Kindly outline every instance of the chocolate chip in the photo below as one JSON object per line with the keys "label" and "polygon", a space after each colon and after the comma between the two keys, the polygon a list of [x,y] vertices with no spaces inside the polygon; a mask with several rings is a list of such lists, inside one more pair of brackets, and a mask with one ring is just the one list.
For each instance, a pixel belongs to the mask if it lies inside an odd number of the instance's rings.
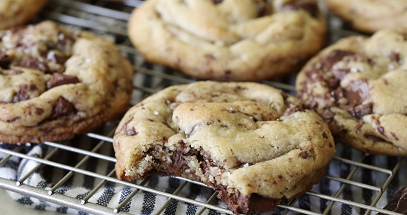
{"label": "chocolate chip", "polygon": [[47,58],[48,60],[54,63],[63,64],[65,63],[68,58],[61,55],[55,53],[55,51],[50,51],[49,53],[48,51]]}
{"label": "chocolate chip", "polygon": [[21,85],[19,91],[18,90],[16,97],[17,95],[18,101],[24,101],[30,99],[30,94],[29,96],[28,92],[36,90],[38,88],[34,85],[30,85],[24,84],[26,85]]}
{"label": "chocolate chip", "polygon": [[370,88],[366,80],[358,80],[356,81],[352,81],[349,87],[345,91],[345,96],[348,100],[350,105],[351,104],[360,104],[366,99],[370,96]]}
{"label": "chocolate chip", "polygon": [[343,80],[344,77],[346,77],[344,76],[350,72],[350,70],[348,69],[335,69],[333,70],[332,71],[333,75],[334,73],[335,78],[339,80]]}
{"label": "chocolate chip", "polygon": [[374,113],[373,112],[373,104],[371,103],[366,103],[368,104],[360,105],[354,105],[342,106],[340,107],[348,111],[354,117],[359,119],[366,115]]}
{"label": "chocolate chip", "polygon": [[289,2],[291,3],[284,4],[281,9],[283,11],[288,11],[303,10],[309,13],[312,17],[316,18],[317,17],[319,13],[319,9],[317,3],[315,2]]}
{"label": "chocolate chip", "polygon": [[399,53],[393,52],[392,51],[389,57],[392,61],[394,61],[398,63],[400,61],[400,57]]}
{"label": "chocolate chip", "polygon": [[41,61],[40,60],[29,55],[25,55],[27,56],[24,56],[20,63],[16,65],[18,66],[30,68],[36,69],[41,71],[45,72],[49,71],[49,67],[48,66],[45,62]]}
{"label": "chocolate chip", "polygon": [[211,1],[215,4],[219,4],[223,2],[223,0],[213,0]]}
{"label": "chocolate chip", "polygon": [[73,84],[78,83],[80,82],[78,78],[75,76],[66,75],[58,73],[53,73],[50,80],[47,83],[47,88],[50,89],[57,86],[68,84]]}
{"label": "chocolate chip", "polygon": [[307,151],[303,151],[299,154],[299,158],[300,157],[304,159],[305,159],[313,157],[313,154],[311,152]]}
{"label": "chocolate chip", "polygon": [[326,133],[324,132],[323,131],[322,135],[324,139],[327,139],[328,137]]}
{"label": "chocolate chip", "polygon": [[127,125],[125,126],[126,128],[126,134],[129,136],[134,136],[138,134],[138,133],[134,127],[131,127]]}
{"label": "chocolate chip", "polygon": [[290,107],[285,110],[283,114],[284,116],[288,116],[296,112],[300,111],[304,111],[304,108],[301,106],[292,106],[294,107]]}
{"label": "chocolate chip", "polygon": [[45,112],[44,111],[42,108],[41,108],[35,108],[35,114],[40,115]]}
{"label": "chocolate chip", "polygon": [[332,66],[337,62],[341,60],[346,56],[355,55],[355,53],[351,51],[341,50],[334,50],[328,54],[326,58],[321,61],[321,62],[324,66],[327,69],[331,69]]}
{"label": "chocolate chip", "polygon": [[0,53],[0,67],[4,69],[9,69],[10,67],[11,61],[12,63],[12,58],[8,55],[4,53]]}
{"label": "chocolate chip", "polygon": [[17,117],[7,120],[8,123],[11,123],[17,121],[21,119],[21,117]]}
{"label": "chocolate chip", "polygon": [[64,33],[60,32],[59,34],[58,32],[58,41],[56,45],[57,49],[63,51],[67,51],[71,50],[72,45],[74,40],[76,40],[70,35],[68,35]]}
{"label": "chocolate chip", "polygon": [[394,139],[398,141],[400,139],[392,132],[390,132],[390,133]]}
{"label": "chocolate chip", "polygon": [[382,126],[378,126],[380,127],[377,127],[377,131],[381,134],[384,135],[384,128]]}
{"label": "chocolate chip", "polygon": [[256,0],[258,1],[254,1],[255,6],[257,10],[257,15],[258,17],[262,17],[268,15],[270,12],[270,10],[267,4],[264,0]]}
{"label": "chocolate chip", "polygon": [[58,118],[63,116],[67,116],[71,114],[76,113],[77,111],[73,104],[61,96],[60,96],[57,101],[54,107],[52,116],[49,118],[52,119]]}

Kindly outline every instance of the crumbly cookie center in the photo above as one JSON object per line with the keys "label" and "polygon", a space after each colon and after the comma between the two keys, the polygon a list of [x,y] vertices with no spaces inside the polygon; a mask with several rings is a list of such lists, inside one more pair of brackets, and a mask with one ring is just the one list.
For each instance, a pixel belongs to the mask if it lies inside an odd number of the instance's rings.
{"label": "crumbly cookie center", "polygon": [[18,28],[6,31],[0,32],[0,82],[3,86],[0,90],[0,102],[9,103],[14,103],[31,99],[39,96],[46,91],[54,87],[65,84],[78,83],[79,79],[77,77],[64,74],[65,68],[64,64],[72,54],[72,48],[75,41],[74,35],[61,28],[52,25],[56,29],[46,29],[40,25],[23,28]]}

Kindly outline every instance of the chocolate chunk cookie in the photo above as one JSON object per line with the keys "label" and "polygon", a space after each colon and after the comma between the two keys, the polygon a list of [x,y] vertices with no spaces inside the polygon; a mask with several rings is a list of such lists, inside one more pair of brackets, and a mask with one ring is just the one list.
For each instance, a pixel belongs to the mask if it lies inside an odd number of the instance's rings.
{"label": "chocolate chunk cookie", "polygon": [[305,61],[319,50],[324,44],[326,29],[324,18],[320,11],[316,0],[279,0],[275,1],[257,0],[187,0],[183,1],[171,0],[150,0],[134,10],[129,22],[129,35],[133,43],[140,52],[148,61],[164,65],[175,69],[193,77],[204,79],[246,81],[262,80],[280,76],[299,70]]}
{"label": "chocolate chunk cookie", "polygon": [[332,0],[327,0],[329,10],[351,24],[357,30],[368,33],[373,33],[381,29],[396,29],[407,32],[407,1],[403,0]]}
{"label": "chocolate chunk cookie", "polygon": [[325,49],[308,63],[298,75],[296,85],[298,97],[302,99],[308,107],[315,109],[328,123],[334,136],[341,142],[368,153],[394,155],[407,155],[407,136],[406,132],[407,120],[407,84],[407,35],[393,30],[380,30],[370,38],[358,36],[345,38]]}
{"label": "chocolate chunk cookie", "polygon": [[0,142],[13,143],[56,141],[72,138],[76,134],[96,128],[104,122],[115,118],[125,110],[129,102],[132,86],[132,68],[130,64],[116,49],[112,43],[89,32],[83,32],[71,31],[62,26],[52,22],[48,21],[36,25],[32,25],[16,30],[0,31],[0,38],[0,130]]}
{"label": "chocolate chunk cookie", "polygon": [[0,0],[0,29],[6,29],[24,24],[30,19],[36,15],[44,6],[49,0]]}
{"label": "chocolate chunk cookie", "polygon": [[300,100],[272,87],[256,83],[240,82],[196,82],[192,84],[173,86],[156,93],[133,107],[127,112],[118,127],[114,136],[114,147],[117,159],[116,170],[118,178],[129,181],[145,178],[150,175],[161,175],[180,176],[205,183],[220,192],[218,197],[227,203],[230,209],[235,213],[266,212],[275,208],[284,197],[289,199],[302,194],[310,189],[322,176],[335,151],[333,138],[326,123],[314,111],[303,108]]}

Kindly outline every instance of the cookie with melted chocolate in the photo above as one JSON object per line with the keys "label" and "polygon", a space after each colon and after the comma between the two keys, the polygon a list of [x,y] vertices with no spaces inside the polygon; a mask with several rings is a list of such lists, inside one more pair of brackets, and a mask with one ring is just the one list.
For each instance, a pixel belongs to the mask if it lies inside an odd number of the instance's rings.
{"label": "cookie with melted chocolate", "polygon": [[53,22],[47,21],[41,23],[20,28],[14,31],[9,30],[0,32],[0,142],[11,143],[39,143],[45,141],[56,141],[70,139],[76,134],[91,130],[99,126],[106,121],[114,119],[125,110],[129,102],[132,89],[132,65],[120,54],[112,43],[89,32],[73,31]]}
{"label": "cookie with melted chocolate", "polygon": [[190,76],[201,79],[245,81],[263,80],[282,76],[299,70],[308,59],[323,47],[326,35],[326,22],[316,0],[291,0],[277,1],[255,0],[188,0],[184,1],[166,0],[149,0],[144,3],[133,12],[129,22],[129,37],[137,49],[148,61],[170,67]]}
{"label": "cookie with melted chocolate", "polygon": [[303,108],[302,103],[296,98],[272,87],[256,83],[240,82],[212,82],[208,81],[169,87],[147,98],[130,109],[125,115],[116,130],[113,144],[117,160],[116,167],[117,178],[128,181],[145,178],[151,175],[179,176],[205,183],[220,192],[218,197],[224,201],[234,213],[264,212],[273,210],[283,199],[289,199],[302,195],[320,180],[335,152],[334,141],[327,125],[314,111]]}
{"label": "cookie with melted chocolate", "polygon": [[296,84],[297,96],[303,100],[307,106],[314,109],[328,122],[334,136],[342,143],[347,144],[367,153],[395,155],[407,155],[407,136],[405,131],[407,123],[407,83],[407,38],[404,33],[393,30],[380,30],[370,38],[359,36],[348,37],[341,40],[322,51],[307,64],[298,75]]}

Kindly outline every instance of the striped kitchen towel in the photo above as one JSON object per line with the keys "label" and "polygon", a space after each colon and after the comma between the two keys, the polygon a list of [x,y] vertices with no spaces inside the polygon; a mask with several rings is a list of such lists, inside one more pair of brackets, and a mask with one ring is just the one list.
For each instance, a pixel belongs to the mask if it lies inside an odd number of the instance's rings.
{"label": "striped kitchen towel", "polygon": [[[374,186],[382,186],[388,178],[388,174],[367,168],[357,168],[352,177],[348,178],[351,182],[359,182],[355,185],[344,183],[331,178],[347,178],[356,167],[349,163],[334,158],[325,175],[331,176],[322,178],[319,184],[314,186],[312,192],[329,196],[334,196],[341,186],[345,184],[343,193],[337,198],[369,205],[374,201],[379,192],[363,188],[359,184],[368,184]],[[133,214],[154,214],[168,201],[166,197],[147,192],[140,191],[120,210]],[[90,198],[89,202],[113,208],[122,202],[135,188],[108,182]],[[69,180],[55,190],[55,192],[79,199],[84,199],[101,180],[81,174],[74,174]],[[12,156],[0,168],[0,177],[14,181],[18,181],[37,166],[38,162],[28,159],[22,159]],[[67,171],[46,166],[42,166],[27,178],[23,183],[45,189],[51,187],[67,173]],[[22,195],[17,193],[9,192],[10,197],[22,204],[26,205],[35,209],[53,211],[72,214],[87,214],[87,213],[68,208],[62,205],[58,205],[31,197]],[[331,203],[330,199],[310,194],[305,194],[295,203],[294,207],[318,213],[322,213]],[[399,172],[392,180],[387,190],[380,199],[376,207],[383,208],[393,195],[400,187],[407,186],[407,173],[406,162],[403,162]],[[145,186],[167,192],[172,192],[183,182],[179,179],[167,177],[152,177]],[[189,183],[178,195],[201,201],[206,201],[212,193],[212,189]],[[174,200],[164,209],[163,214],[185,214],[192,215],[197,213],[201,208],[194,205]],[[114,168],[114,163],[94,158],[90,158],[81,168],[90,171],[106,175]],[[393,168],[401,158],[376,155],[364,157],[363,163],[384,168]],[[334,201],[330,214],[364,214],[367,210]],[[33,157],[43,158],[49,152],[51,147],[44,144],[23,147],[21,152]],[[337,149],[337,157],[357,161],[364,155],[360,152],[338,144]],[[73,165],[83,157],[75,153],[65,153],[57,154],[55,162]],[[108,143],[99,152],[108,155],[114,155],[113,149]],[[17,145],[0,144],[1,148],[13,150]],[[278,207],[275,211],[265,214],[283,214],[285,209]],[[213,204],[226,208],[226,204],[216,199]],[[202,214],[222,214],[212,210],[207,210]],[[0,161],[9,154],[0,152]],[[288,213],[296,213],[292,211]]]}

